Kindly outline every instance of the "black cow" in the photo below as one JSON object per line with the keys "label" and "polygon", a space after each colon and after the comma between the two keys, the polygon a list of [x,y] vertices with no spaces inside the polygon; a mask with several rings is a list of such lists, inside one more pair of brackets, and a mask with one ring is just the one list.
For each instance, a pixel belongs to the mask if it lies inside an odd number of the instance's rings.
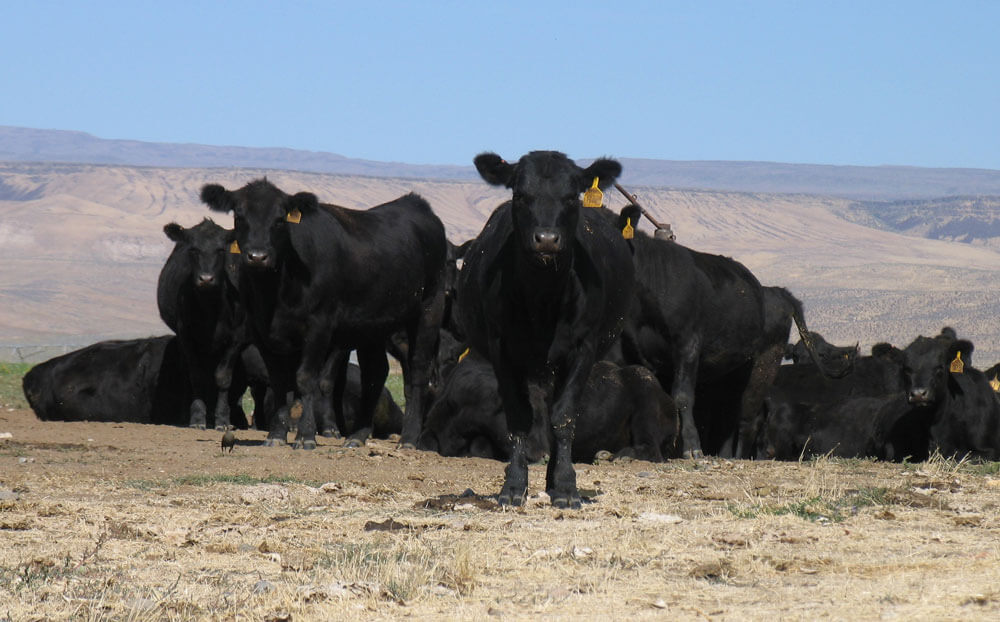
{"label": "black cow", "polygon": [[572,465],[574,428],[580,397],[592,367],[618,337],[632,296],[633,270],[629,246],[598,209],[583,208],[580,196],[596,180],[599,188],[607,188],[619,175],[622,167],[615,160],[599,159],[584,170],[560,152],[535,150],[511,165],[492,152],[478,155],[473,162],[483,179],[491,184],[511,188],[513,197],[497,208],[466,253],[459,278],[457,316],[470,346],[488,357],[494,369],[512,443],[511,458],[498,500],[501,505],[520,505],[526,496],[528,479],[528,439],[534,420],[548,421],[551,455],[546,474],[546,490],[556,507],[579,507],[581,502]]}
{"label": "black cow", "polygon": [[[626,361],[650,367],[672,396],[680,412],[683,454],[688,457],[700,457],[704,452],[750,458],[760,426],[760,410],[766,390],[780,367],[792,320],[796,322],[801,336],[809,342],[800,303],[783,288],[764,288],[747,268],[731,258],[698,252],[671,241],[654,239],[637,230],[633,239],[636,274],[636,295],[622,339]],[[638,210],[633,205],[624,209],[620,218],[638,218]],[[833,376],[839,372],[820,367]]]}
{"label": "black cow", "polygon": [[970,456],[978,459],[997,460],[1000,456],[1000,404],[986,375],[972,367],[973,343],[960,339],[951,339],[945,331],[936,338],[918,337],[897,356],[902,372],[902,380],[909,407],[915,416],[923,415],[929,426],[928,453],[936,450],[946,457]]}
{"label": "black cow", "polygon": [[839,457],[870,457],[900,459],[905,456],[896,453],[912,450],[914,443],[908,440],[907,429],[912,429],[905,415],[898,407],[904,403],[898,364],[893,359],[891,346],[883,343],[874,349],[873,356],[861,357],[855,361],[849,374],[839,378],[825,377],[814,364],[782,365],[773,384],[768,390],[763,408],[766,423],[758,444],[757,457],[790,460],[817,455],[831,455]]}
{"label": "black cow", "polygon": [[[320,384],[333,359],[346,350],[356,349],[363,383],[363,425],[348,439],[348,446],[360,446],[371,433],[371,418],[388,372],[385,344],[391,333],[405,328],[409,342],[406,384],[406,408],[402,436],[403,444],[415,443],[422,423],[427,374],[441,319],[444,295],[440,286],[446,253],[445,229],[426,201],[414,193],[364,211],[320,203],[312,193],[286,194],[263,178],[232,192],[215,183],[202,187],[201,197],[211,210],[234,213],[236,239],[243,256],[239,285],[240,297],[248,315],[249,335],[264,357],[279,409],[269,430],[268,445],[285,444],[289,426],[287,397],[292,391],[303,407],[294,446],[315,449],[317,424],[314,408],[322,394]],[[333,418],[323,416],[321,432],[331,437],[340,435]]]}
{"label": "black cow", "polygon": [[[609,361],[599,361],[593,367],[581,397],[572,450],[574,461],[592,461],[600,450],[610,451],[616,456],[656,461],[674,456],[680,426],[673,401],[664,391],[650,371],[640,366],[621,367]],[[428,413],[418,448],[438,452],[446,456],[469,456],[507,460],[511,454],[511,438],[503,411],[495,376],[489,362],[472,352],[462,360],[448,378],[441,394]],[[551,452],[545,421],[535,421],[528,439],[527,459],[535,463]]]}
{"label": "black cow", "polygon": [[242,337],[244,315],[239,303],[236,282],[238,271],[237,256],[229,252],[235,233],[207,219],[196,226],[186,229],[175,223],[166,224],[163,232],[176,244],[159,275],[157,297],[159,311],[164,323],[176,333],[191,384],[193,399],[189,406],[191,427],[203,429],[213,420],[216,429],[223,430],[232,424],[239,428],[247,428],[247,422],[243,416],[230,421],[230,412],[240,401],[246,386],[245,375],[239,358],[245,341]]}
{"label": "black cow", "polygon": [[32,367],[24,377],[22,383],[25,397],[40,420],[126,422],[177,425],[187,425],[191,394],[178,342],[173,335],[142,339],[105,341],[56,357]]}

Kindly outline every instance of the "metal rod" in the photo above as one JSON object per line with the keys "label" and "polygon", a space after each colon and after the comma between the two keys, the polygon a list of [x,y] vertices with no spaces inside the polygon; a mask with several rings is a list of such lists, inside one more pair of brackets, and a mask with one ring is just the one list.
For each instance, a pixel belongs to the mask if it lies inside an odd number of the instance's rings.
{"label": "metal rod", "polygon": [[645,216],[657,229],[664,229],[666,226],[657,221],[650,213],[637,202],[637,197],[627,192],[617,181],[613,184],[619,191],[629,202],[640,210],[641,214]]}

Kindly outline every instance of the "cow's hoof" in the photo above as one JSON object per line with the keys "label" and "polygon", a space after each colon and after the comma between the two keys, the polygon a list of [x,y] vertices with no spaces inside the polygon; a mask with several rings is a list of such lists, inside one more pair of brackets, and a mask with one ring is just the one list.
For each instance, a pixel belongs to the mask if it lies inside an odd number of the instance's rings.
{"label": "cow's hoof", "polygon": [[351,438],[347,440],[344,444],[344,448],[359,448],[364,444],[360,440]]}
{"label": "cow's hoof", "polygon": [[687,459],[692,459],[699,460],[704,458],[704,452],[700,449],[695,450],[688,450],[684,452],[683,457]]}
{"label": "cow's hoof", "polygon": [[267,438],[263,444],[267,447],[275,447],[284,446],[288,444],[285,440],[274,438]]}
{"label": "cow's hoof", "polygon": [[500,506],[512,506],[517,507],[525,504],[527,497],[527,487],[519,492],[507,489],[502,490],[497,499]]}
{"label": "cow's hoof", "polygon": [[229,430],[229,426],[223,425],[216,425],[214,429],[217,431],[220,431],[225,432],[228,428]]}
{"label": "cow's hoof", "polygon": [[401,443],[399,446],[400,449],[409,450],[415,450],[417,449],[415,444],[407,442],[408,443]]}
{"label": "cow's hoof", "polygon": [[561,509],[580,509],[582,505],[580,497],[576,495],[566,495],[557,493],[550,497],[552,506]]}
{"label": "cow's hoof", "polygon": [[314,450],[317,448],[317,444],[315,440],[296,440],[293,446],[294,449]]}
{"label": "cow's hoof", "polygon": [[500,494],[497,500],[499,505],[504,507],[508,506],[515,507],[523,505],[523,497],[506,494]]}
{"label": "cow's hoof", "polygon": [[191,424],[190,423],[189,428],[199,430],[206,430],[206,425],[202,424]]}
{"label": "cow's hoof", "polygon": [[341,438],[339,431],[334,429],[326,429],[321,432],[323,437],[328,438],[333,438],[337,439]]}

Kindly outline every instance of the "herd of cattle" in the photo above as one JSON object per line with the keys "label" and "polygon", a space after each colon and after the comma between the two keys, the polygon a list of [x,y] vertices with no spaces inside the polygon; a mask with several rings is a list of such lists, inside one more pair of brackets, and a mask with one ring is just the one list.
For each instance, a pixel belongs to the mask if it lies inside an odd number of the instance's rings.
{"label": "herd of cattle", "polygon": [[[499,503],[518,505],[527,493],[528,463],[548,457],[545,488],[556,507],[580,506],[572,461],[591,461],[599,451],[649,460],[708,455],[789,460],[815,455],[866,456],[889,460],[924,460],[932,453],[1000,460],[1000,403],[994,390],[996,369],[981,372],[972,367],[972,345],[947,327],[934,337],[920,337],[903,349],[880,343],[865,357],[854,347],[834,347],[806,328],[801,303],[783,287],[764,287],[745,266],[730,258],[694,251],[671,240],[638,232],[639,207],[633,203],[617,214],[602,206],[601,193],[622,173],[619,162],[600,158],[584,169],[559,152],[537,151],[512,164],[489,152],[474,159],[484,181],[511,189],[512,197],[497,208],[476,238],[456,247],[446,239],[444,226],[425,200],[413,193],[363,211],[321,203],[308,191],[289,196],[264,178],[233,191],[211,183],[201,189],[201,199],[212,211],[233,214],[233,230],[206,220],[188,229],[171,222],[163,231],[176,244],[159,277],[157,299],[161,317],[175,335],[98,343],[35,366],[24,378],[25,395],[39,418],[49,420],[130,421],[198,427],[268,429],[266,445],[283,445],[293,429],[295,448],[316,448],[316,433],[359,447],[370,435],[400,434],[400,444],[454,456],[490,457],[509,461]],[[405,412],[400,411],[385,388],[390,354],[400,361],[405,387]],[[248,387],[255,399],[250,421],[240,405]],[[802,340],[793,348],[787,343],[793,321]]]}

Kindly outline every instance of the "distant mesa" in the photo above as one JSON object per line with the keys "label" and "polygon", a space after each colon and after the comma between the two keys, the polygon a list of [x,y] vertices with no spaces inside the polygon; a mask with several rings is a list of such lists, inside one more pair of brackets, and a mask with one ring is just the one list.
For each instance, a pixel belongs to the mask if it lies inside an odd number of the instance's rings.
{"label": "distant mesa", "polygon": [[[898,166],[845,166],[727,161],[677,161],[628,158],[626,154],[614,154],[624,165],[623,185],[634,186],[833,196],[868,201],[889,201],[963,195],[1000,195],[1000,171],[980,169],[951,169]],[[474,153],[468,153],[469,165],[424,165],[354,159],[332,153],[287,149],[164,143],[99,138],[83,132],[0,126],[0,161],[33,162],[62,162],[140,166],[207,168],[226,167],[270,169],[390,178],[410,178],[440,180],[478,180],[471,162]],[[26,197],[9,196],[11,190],[0,187],[0,200],[22,200]]]}

